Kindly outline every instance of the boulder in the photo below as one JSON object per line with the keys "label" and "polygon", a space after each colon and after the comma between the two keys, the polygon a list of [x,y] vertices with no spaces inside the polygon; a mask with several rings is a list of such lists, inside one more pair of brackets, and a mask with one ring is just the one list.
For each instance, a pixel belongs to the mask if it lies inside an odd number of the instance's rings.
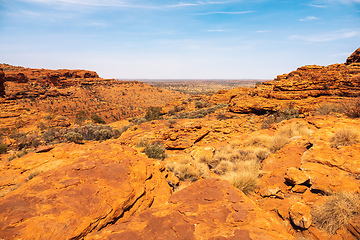
{"label": "boulder", "polygon": [[289,215],[292,223],[298,227],[304,229],[306,229],[310,227],[312,222],[312,219],[311,210],[309,206],[303,203],[296,203],[290,208]]}
{"label": "boulder", "polygon": [[286,173],[285,174],[285,180],[291,184],[298,185],[306,182],[309,178],[307,174],[297,168],[293,167],[289,167],[291,168],[288,168]]}

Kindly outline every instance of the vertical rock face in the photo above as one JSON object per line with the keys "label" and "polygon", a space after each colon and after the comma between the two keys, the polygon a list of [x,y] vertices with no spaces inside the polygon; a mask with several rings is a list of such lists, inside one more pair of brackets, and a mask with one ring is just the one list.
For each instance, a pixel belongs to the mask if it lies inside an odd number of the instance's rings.
{"label": "vertical rock face", "polygon": [[346,61],[346,65],[348,65],[352,63],[360,63],[360,48],[357,49],[357,50],[348,57]]}
{"label": "vertical rock face", "polygon": [[0,96],[4,96],[5,94],[4,79],[4,73],[2,69],[0,69]]}

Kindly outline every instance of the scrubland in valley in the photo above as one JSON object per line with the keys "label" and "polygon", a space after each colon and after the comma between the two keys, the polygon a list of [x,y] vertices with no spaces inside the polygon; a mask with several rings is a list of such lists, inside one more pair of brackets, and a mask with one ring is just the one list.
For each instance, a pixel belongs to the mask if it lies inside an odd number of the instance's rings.
{"label": "scrubland in valley", "polygon": [[[0,172],[0,238],[9,239],[254,239],[359,239],[360,187],[360,103],[360,48],[345,63],[326,66],[305,66],[254,87],[240,87],[200,95],[186,94],[153,87],[141,82],[124,82],[99,78],[95,72],[75,70],[37,70],[1,65],[4,70],[0,72],[1,111],[0,116]],[[181,87],[169,85],[172,91]],[[198,86],[197,91],[209,91]]]}

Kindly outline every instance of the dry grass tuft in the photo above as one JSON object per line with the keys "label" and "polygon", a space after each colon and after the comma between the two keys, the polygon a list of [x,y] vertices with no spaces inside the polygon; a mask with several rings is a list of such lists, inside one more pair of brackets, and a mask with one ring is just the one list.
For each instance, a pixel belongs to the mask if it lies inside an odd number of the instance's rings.
{"label": "dry grass tuft", "polygon": [[281,127],[277,132],[278,135],[290,138],[296,136],[303,136],[310,135],[313,131],[311,130],[306,126],[301,123],[300,124],[296,123],[294,123],[292,124],[286,125]]}
{"label": "dry grass tuft", "polygon": [[347,146],[358,143],[359,141],[359,136],[358,132],[352,129],[348,128],[345,128],[337,130],[331,139],[330,142],[331,147],[336,148],[340,147],[341,146]]}
{"label": "dry grass tuft", "polygon": [[195,167],[198,169],[199,173],[200,176],[204,179],[208,178],[210,177],[210,173],[208,165],[204,163],[195,163]]}
{"label": "dry grass tuft", "polygon": [[345,226],[351,218],[360,212],[360,198],[358,194],[343,193],[339,193],[329,198],[322,206],[320,206],[314,210],[313,214],[313,218],[316,225],[320,228],[324,229],[330,234],[335,234],[336,231],[343,226]]}
{"label": "dry grass tuft", "polygon": [[271,142],[272,137],[267,135],[259,135],[255,136],[251,136],[248,140],[246,144],[248,146],[265,147],[265,148],[268,147],[270,140]]}
{"label": "dry grass tuft", "polygon": [[245,194],[249,194],[250,193],[256,189],[258,185],[258,174],[259,176],[258,168],[258,164],[254,161],[247,161],[245,165],[238,165],[238,170],[229,172],[222,176],[222,180],[223,179],[227,181],[233,186],[239,189],[245,193]]}
{"label": "dry grass tuft", "polygon": [[220,162],[214,170],[215,173],[219,175],[223,175],[227,173],[227,172],[234,171],[234,170],[236,167],[237,166],[233,163],[229,161],[224,161]]}
{"label": "dry grass tuft", "polygon": [[254,150],[254,154],[256,158],[259,163],[263,162],[271,153],[267,148],[258,148]]}
{"label": "dry grass tuft", "polygon": [[[201,175],[201,173],[197,167],[194,166],[190,164],[178,163],[171,162],[173,163],[168,163],[166,166],[168,170],[173,172],[175,176],[179,178],[179,180],[193,182],[199,179]],[[202,173],[205,174],[203,171]]]}
{"label": "dry grass tuft", "polygon": [[288,137],[280,135],[273,137],[270,142],[268,147],[271,152],[274,153],[282,148],[288,143],[289,143],[290,139]]}

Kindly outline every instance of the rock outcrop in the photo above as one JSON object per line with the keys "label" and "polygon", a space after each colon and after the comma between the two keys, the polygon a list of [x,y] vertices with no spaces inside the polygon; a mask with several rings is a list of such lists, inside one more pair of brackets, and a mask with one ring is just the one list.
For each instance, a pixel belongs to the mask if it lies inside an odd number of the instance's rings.
{"label": "rock outcrop", "polygon": [[234,188],[225,181],[217,179],[206,179],[195,183],[184,189],[177,192],[170,197],[167,204],[154,208],[148,209],[126,221],[122,221],[108,227],[97,233],[91,234],[84,239],[196,239],[286,239],[296,239],[287,233],[283,226],[273,217],[271,213],[265,212],[259,208],[242,192]]}
{"label": "rock outcrop", "polygon": [[301,114],[312,110],[315,106],[325,102],[335,102],[344,97],[352,97],[359,96],[360,90],[360,66],[358,63],[360,50],[358,49],[349,57],[346,64],[336,64],[325,66],[310,65],[301,67],[287,74],[280,75],[272,81],[266,81],[252,89],[246,88],[239,88],[231,90],[222,90],[211,96],[210,103],[228,103],[231,111],[237,113],[253,113],[260,114],[276,112],[282,109],[289,107],[290,103],[294,107],[298,109]]}
{"label": "rock outcrop", "polygon": [[360,63],[360,48],[359,48],[347,58],[346,63],[348,65],[354,63]]}
{"label": "rock outcrop", "polygon": [[5,90],[4,81],[5,83],[4,77],[5,75],[2,69],[0,67],[0,96],[6,95],[5,94]]}
{"label": "rock outcrop", "polygon": [[[115,222],[119,219],[126,219],[135,213],[164,203],[171,194],[171,189],[166,180],[166,172],[163,166],[138,154],[129,147],[123,147],[115,141],[107,141],[100,144],[87,144],[82,146],[75,144],[65,144],[43,153],[30,153],[22,158],[16,159],[2,166],[0,170],[0,188],[5,196],[0,199],[0,238],[7,239],[80,239],[93,231],[99,230]],[[7,193],[3,191],[13,185]]]}

